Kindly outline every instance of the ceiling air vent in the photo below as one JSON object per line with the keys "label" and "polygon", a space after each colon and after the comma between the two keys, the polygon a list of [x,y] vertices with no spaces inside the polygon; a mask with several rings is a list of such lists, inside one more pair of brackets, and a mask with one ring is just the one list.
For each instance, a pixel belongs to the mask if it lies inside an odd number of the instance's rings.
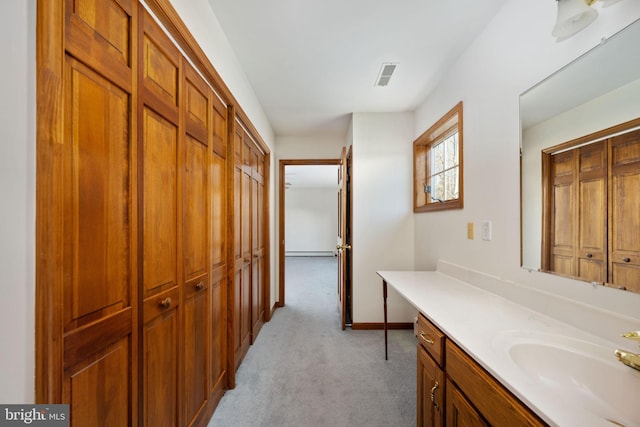
{"label": "ceiling air vent", "polygon": [[379,74],[376,80],[375,86],[387,86],[391,78],[391,77],[395,70],[397,64],[393,63],[383,63]]}

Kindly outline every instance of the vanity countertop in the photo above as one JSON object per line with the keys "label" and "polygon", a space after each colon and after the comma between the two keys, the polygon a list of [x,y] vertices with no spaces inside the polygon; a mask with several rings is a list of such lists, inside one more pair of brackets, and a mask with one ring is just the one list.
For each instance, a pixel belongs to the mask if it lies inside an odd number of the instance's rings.
{"label": "vanity countertop", "polygon": [[[616,345],[562,322],[475,286],[437,271],[380,271],[376,273],[499,381],[550,425],[565,426],[640,426],[640,372],[623,365],[614,355]],[[639,347],[630,340],[626,350],[637,352]]]}

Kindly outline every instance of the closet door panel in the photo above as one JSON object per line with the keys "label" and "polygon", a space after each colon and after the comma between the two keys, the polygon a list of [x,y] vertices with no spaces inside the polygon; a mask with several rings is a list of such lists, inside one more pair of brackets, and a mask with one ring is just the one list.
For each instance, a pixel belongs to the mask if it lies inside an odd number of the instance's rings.
{"label": "closet door panel", "polygon": [[227,168],[227,115],[226,106],[213,96],[212,121],[212,147],[209,190],[210,194],[210,258],[211,276],[210,323],[211,327],[210,342],[210,375],[209,379],[211,398],[216,403],[221,397],[227,385],[228,348],[227,310],[229,294],[228,293],[227,260],[228,246],[227,199],[228,195]]}
{"label": "closet door panel", "polygon": [[139,67],[141,146],[140,156],[141,160],[141,239],[143,318],[144,318],[141,361],[143,374],[142,383],[143,426],[180,426],[183,397],[181,390],[182,369],[179,364],[181,356],[184,308],[183,303],[183,290],[179,287],[184,284],[182,261],[182,208],[180,196],[182,191],[180,184],[183,176],[179,161],[184,154],[184,132],[180,125],[180,91],[181,63],[179,51],[141,5],[141,25]]}
{"label": "closet door panel", "polygon": [[203,414],[208,398],[208,387],[207,383],[208,373],[207,359],[209,342],[208,337],[209,330],[208,326],[209,292],[208,277],[204,276],[185,284],[184,323],[183,331],[184,342],[183,346],[184,350],[184,425],[190,425],[198,417]]}
{"label": "closet door panel", "polygon": [[144,403],[143,412],[144,425],[151,427],[175,426],[179,425],[178,412],[178,374],[176,361],[178,357],[177,337],[179,328],[178,305],[174,305],[174,301],[178,301],[178,293],[176,289],[161,294],[157,301],[150,300],[145,303],[145,322],[143,332],[143,388],[144,392],[143,399]]}
{"label": "closet door panel", "polygon": [[578,249],[577,253],[578,265],[578,277],[589,281],[602,283],[607,281],[607,211],[603,208],[607,203],[607,157],[606,140],[580,148],[578,152],[578,165],[579,189],[577,214],[578,212]]}
{"label": "closet door panel", "polygon": [[219,269],[212,272],[210,299],[210,322],[211,326],[210,347],[210,390],[212,394],[212,399],[217,400],[221,398],[223,392],[226,387],[227,359],[227,303],[228,293],[226,271]]}
{"label": "closet door panel", "polygon": [[576,248],[575,216],[576,202],[576,169],[574,153],[570,152],[557,155],[552,157],[552,172],[551,211],[556,214],[552,216],[551,233],[551,252],[550,267],[552,271],[565,275],[576,276],[577,270],[575,254]]}
{"label": "closet door panel", "polygon": [[136,410],[136,382],[131,379],[137,362],[132,302],[136,282],[133,249],[135,227],[131,219],[133,215],[131,174],[134,169],[133,142],[131,137],[130,94],[110,80],[71,57],[67,57],[65,63],[65,142],[63,146],[63,198],[59,201],[63,214],[63,227],[60,232],[63,243],[62,307],[63,333],[61,341],[63,349],[62,401],[69,404],[74,411],[73,426],[96,425],[106,422],[117,424],[134,424],[133,415]]}
{"label": "closet door panel", "polygon": [[610,282],[617,287],[622,287],[635,292],[640,292],[640,214],[640,151],[640,131],[635,131],[612,139],[610,150],[611,164],[611,180],[610,209],[611,213],[610,238]]}
{"label": "closet door panel", "polygon": [[263,211],[264,180],[263,173],[264,156],[255,149],[252,150],[251,166],[252,167],[251,190],[251,242],[252,250],[251,283],[252,289],[251,293],[252,307],[252,341],[255,340],[260,330],[264,323],[265,317],[264,280],[264,264],[263,229],[263,220],[264,216]]}
{"label": "closet door panel", "polygon": [[65,49],[72,55],[99,72],[118,85],[128,91],[132,89],[132,78],[133,46],[132,41],[134,14],[135,7],[132,0],[66,0],[66,20]]}
{"label": "closet door panel", "polygon": [[251,167],[250,160],[251,149],[245,140],[243,151],[243,161],[241,191],[241,227],[242,257],[243,261],[242,266],[241,315],[241,342],[251,342],[251,325],[252,321],[251,316],[252,290],[251,263],[252,259],[251,248],[251,220],[252,216],[251,193],[252,184],[251,179]]}
{"label": "closet door panel", "polygon": [[69,60],[70,106],[70,129],[67,166],[70,188],[67,242],[69,252],[65,285],[65,322],[67,330],[98,319],[106,315],[130,306],[130,289],[132,278],[130,266],[131,258],[130,166],[131,161],[128,111],[129,105],[129,95],[77,62]]}
{"label": "closet door panel", "polygon": [[183,103],[185,122],[184,148],[181,160],[182,180],[182,262],[184,286],[183,292],[184,304],[184,323],[181,331],[184,351],[183,364],[183,425],[191,425],[198,422],[205,413],[208,399],[208,366],[210,330],[209,323],[210,286],[209,279],[209,142],[208,131],[210,124],[209,117],[210,99],[209,90],[205,83],[188,63],[183,60],[184,78],[184,96]]}
{"label": "closet door panel", "polygon": [[187,134],[185,144],[185,152],[183,162],[183,188],[182,192],[183,222],[183,264],[185,281],[206,273],[208,265],[208,169],[207,146]]}
{"label": "closet door panel", "polygon": [[70,403],[72,426],[124,426],[133,424],[131,417],[131,395],[128,389],[129,379],[132,374],[129,366],[132,349],[130,339],[124,338],[106,347],[92,357],[73,367],[68,370],[68,376],[65,382],[65,389],[66,401]]}
{"label": "closet door panel", "polygon": [[145,298],[157,292],[177,285],[177,164],[178,127],[150,109],[145,107],[143,113],[143,249],[143,288]]}

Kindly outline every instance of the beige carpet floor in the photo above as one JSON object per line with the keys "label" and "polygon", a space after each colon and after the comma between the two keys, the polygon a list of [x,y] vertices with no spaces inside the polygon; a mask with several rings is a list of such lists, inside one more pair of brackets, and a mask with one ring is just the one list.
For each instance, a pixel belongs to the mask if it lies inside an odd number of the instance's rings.
{"label": "beige carpet floor", "polygon": [[208,427],[318,427],[322,426],[341,427],[361,426],[374,427],[408,427],[416,425],[416,341],[411,330],[389,331],[389,361],[384,361],[384,340],[382,331],[341,330],[337,305],[337,260],[331,257],[287,257],[286,262],[286,305],[276,311],[271,321],[265,325],[238,370],[236,377],[236,388],[225,393]]}

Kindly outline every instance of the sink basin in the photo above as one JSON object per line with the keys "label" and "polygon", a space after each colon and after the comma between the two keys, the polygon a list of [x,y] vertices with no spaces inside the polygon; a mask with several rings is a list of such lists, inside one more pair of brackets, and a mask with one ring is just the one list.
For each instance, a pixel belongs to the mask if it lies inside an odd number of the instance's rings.
{"label": "sink basin", "polygon": [[591,342],[553,334],[509,331],[496,338],[494,345],[505,357],[505,362],[515,366],[528,382],[558,401],[553,404],[561,402],[565,408],[574,407],[573,417],[577,416],[575,411],[602,421],[602,425],[640,426],[640,403],[637,394],[640,389],[640,373],[620,363],[615,357],[613,348],[598,345]]}

